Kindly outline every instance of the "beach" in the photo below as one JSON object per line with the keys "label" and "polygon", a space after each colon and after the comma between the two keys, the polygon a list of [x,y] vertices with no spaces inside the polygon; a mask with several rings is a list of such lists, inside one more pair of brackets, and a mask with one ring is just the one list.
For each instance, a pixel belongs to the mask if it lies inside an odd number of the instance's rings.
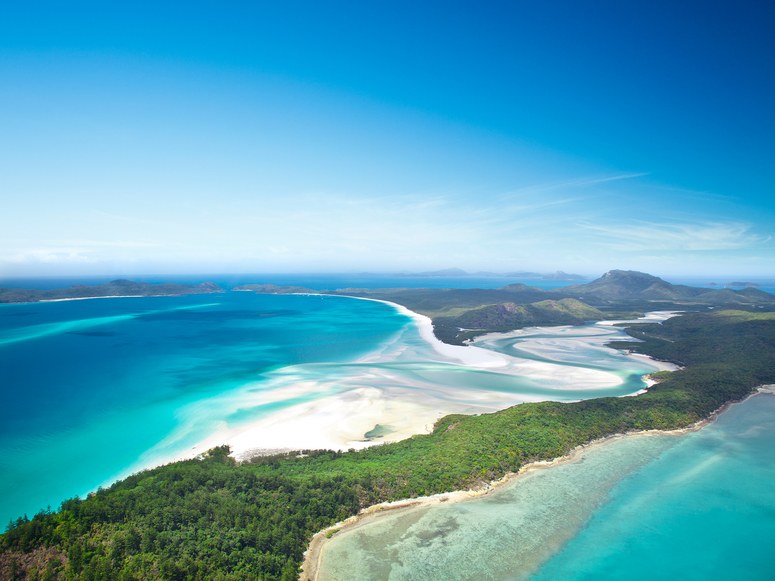
{"label": "beach", "polygon": [[[359,514],[325,529],[314,535],[306,553],[300,581],[321,581],[356,578],[365,574],[401,579],[419,575],[429,579],[442,579],[455,567],[461,579],[476,578],[475,569],[464,570],[467,565],[459,562],[482,535],[489,535],[485,526],[513,528],[499,533],[502,542],[516,542],[520,548],[505,546],[495,552],[509,554],[511,559],[500,560],[491,554],[483,559],[492,559],[491,578],[525,579],[570,541],[606,500],[619,482],[661,458],[679,444],[688,442],[680,437],[699,432],[710,424],[726,431],[733,419],[721,415],[734,406],[738,416],[755,403],[771,404],[772,400],[752,400],[762,394],[772,395],[774,386],[761,386],[757,393],[742,401],[725,405],[708,418],[682,429],[666,431],[650,430],[611,435],[576,447],[568,454],[549,461],[533,462],[502,478],[471,490],[458,491],[379,504],[365,508]],[[697,458],[687,473],[681,466],[686,460],[679,461],[673,481],[678,485],[701,473],[721,457],[714,455],[707,459]],[[718,442],[718,436],[707,433],[702,441]],[[494,546],[479,546],[484,555],[496,550]],[[739,430],[745,438],[751,437],[745,424]],[[720,428],[714,424],[721,416],[728,421]],[[536,529],[531,519],[547,520]],[[440,551],[445,555],[444,559],[430,557]],[[436,560],[435,565],[428,565],[427,559]],[[476,561],[477,557],[470,555],[468,561]],[[450,543],[461,543],[454,550]],[[697,444],[706,450],[709,444]],[[511,534],[518,541],[507,540]],[[452,510],[461,503],[461,510]],[[344,569],[351,572],[341,576]],[[332,546],[336,553],[329,555]]]}
{"label": "beach", "polygon": [[[194,457],[217,445],[228,444],[235,458],[245,460],[252,456],[302,449],[351,450],[404,439],[416,434],[429,433],[438,419],[452,413],[489,413],[524,402],[552,400],[571,401],[605,395],[637,395],[650,385],[642,376],[656,371],[677,369],[674,365],[634,354],[627,354],[605,347],[606,342],[625,337],[617,328],[599,326],[530,328],[512,332],[488,334],[465,346],[448,345],[435,338],[431,319],[392,302],[354,297],[337,297],[332,300],[363,300],[386,304],[411,320],[413,324],[392,341],[348,366],[339,365],[326,376],[324,367],[279,370],[271,380],[277,384],[270,391],[225,395],[234,398],[233,407],[259,407],[282,401],[303,401],[239,426],[223,423],[219,429],[191,448],[183,457]],[[637,388],[623,388],[624,380],[620,370],[629,366],[638,369]],[[497,346],[517,340],[519,349],[502,349]],[[366,437],[377,425],[383,428],[380,437]],[[574,366],[571,355],[578,358]]]}
{"label": "beach", "polygon": [[314,535],[305,554],[300,581],[318,581],[318,573],[327,542],[336,534],[352,531],[372,523],[389,511],[398,511],[409,508],[429,507],[445,503],[451,504],[469,501],[495,492],[508,485],[514,484],[531,473],[579,461],[586,453],[628,437],[671,436],[680,436],[699,430],[713,421],[715,417],[704,420],[686,428],[668,431],[650,430],[613,434],[576,447],[569,453],[551,460],[533,462],[525,465],[517,472],[507,474],[500,478],[473,489],[452,491],[445,493],[381,503],[364,508],[358,514],[324,529]]}
{"label": "beach", "polygon": [[[616,328],[591,333],[587,327],[556,329],[556,341],[568,343],[581,355],[573,364],[564,364],[534,337],[501,337],[504,353],[489,345],[449,346],[434,338],[431,320],[395,304],[324,295],[294,296],[227,293],[220,295],[114,298],[5,305],[0,356],[8,373],[7,386],[26,385],[29,389],[8,391],[2,436],[8,480],[0,507],[6,519],[56,505],[64,498],[82,495],[141,470],[197,456],[216,446],[229,445],[237,460],[296,449],[359,449],[430,432],[441,417],[452,413],[483,414],[531,401],[564,401],[634,394],[647,387],[642,377],[661,368],[660,364],[592,344],[625,336]],[[46,466],[62,471],[63,478],[48,480]],[[66,469],[72,464],[85,467],[78,472]],[[35,408],[32,418],[24,411]]]}

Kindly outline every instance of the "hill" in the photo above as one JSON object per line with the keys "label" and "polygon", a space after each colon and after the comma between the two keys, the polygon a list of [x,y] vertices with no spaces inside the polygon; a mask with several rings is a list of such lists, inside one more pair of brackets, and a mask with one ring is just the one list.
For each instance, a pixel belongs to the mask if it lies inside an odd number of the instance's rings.
{"label": "hill", "polygon": [[741,304],[775,304],[775,296],[753,288],[746,288],[741,290],[725,289],[708,289],[672,284],[656,276],[636,271],[612,270],[590,283],[570,286],[554,291],[558,294],[568,297],[572,296],[596,306],[614,301],[633,300],[658,302],[665,301],[698,305],[719,306]]}

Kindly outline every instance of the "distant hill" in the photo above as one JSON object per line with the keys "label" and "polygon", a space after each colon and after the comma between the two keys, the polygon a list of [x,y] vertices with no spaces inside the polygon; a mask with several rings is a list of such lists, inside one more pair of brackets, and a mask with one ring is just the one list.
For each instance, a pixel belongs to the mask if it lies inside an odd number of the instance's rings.
{"label": "distant hill", "polygon": [[577,280],[585,280],[585,277],[577,274],[570,274],[559,270],[554,273],[546,274],[540,276],[544,280],[572,281]]}
{"label": "distant hill", "polygon": [[[406,288],[386,289],[350,288],[315,292],[299,287],[281,287],[270,285],[244,285],[236,289],[267,293],[309,292],[366,297],[399,303],[432,319],[436,336],[447,343],[458,344],[477,335],[494,331],[506,331],[534,325],[573,325],[613,318],[632,318],[650,310],[704,310],[708,307],[723,306],[748,309],[775,309],[775,295],[750,287],[739,290],[725,288],[711,289],[672,284],[656,276],[637,271],[611,270],[592,282],[550,290],[537,288],[521,283],[511,284],[498,289],[426,288]],[[466,273],[458,268],[424,275],[451,276]],[[555,278],[575,276],[557,272]]]}
{"label": "distant hill", "polygon": [[45,290],[33,289],[0,288],[0,303],[18,303],[79,298],[92,298],[118,296],[169,296],[193,294],[206,294],[224,292],[221,287],[211,282],[206,282],[198,284],[152,283],[137,282],[124,279],[117,279],[104,284],[96,285],[77,285],[65,288]]}
{"label": "distant hill", "polygon": [[761,303],[775,303],[775,296],[750,287],[742,290],[724,289],[710,289],[676,285],[652,275],[636,271],[612,270],[590,283],[570,286],[552,291],[567,297],[573,297],[597,305],[608,302],[625,300],[687,302],[692,304],[723,305]]}
{"label": "distant hill", "polygon": [[775,296],[751,287],[740,290],[699,288],[672,284],[656,276],[636,271],[612,270],[592,282],[550,290],[536,288],[520,283],[508,285],[498,289],[344,289],[322,292],[360,296],[396,302],[432,318],[436,336],[443,341],[457,345],[472,337],[486,332],[510,330],[533,325],[576,324],[609,318],[630,318],[651,310],[696,310],[714,306],[733,306],[737,308],[775,309]]}
{"label": "distant hill", "polygon": [[725,286],[730,287],[736,287],[740,288],[740,287],[744,288],[749,287],[756,287],[760,286],[757,283],[744,281],[734,281],[726,284]]}
{"label": "distant hill", "polygon": [[318,293],[321,291],[316,291],[305,287],[297,286],[286,286],[271,284],[244,284],[233,288],[234,291],[249,291],[261,294],[300,294]]}
{"label": "distant hill", "polygon": [[472,276],[467,272],[458,268],[451,268],[434,271],[430,271],[414,273],[403,273],[398,276],[411,277],[463,277]]}
{"label": "distant hill", "polygon": [[521,278],[543,280],[578,281],[587,279],[579,274],[570,274],[559,270],[553,273],[543,273],[524,271],[501,273],[486,271],[479,271],[471,273],[459,268],[450,268],[435,271],[431,271],[412,273],[402,273],[397,276],[404,277],[446,277],[450,278],[463,277],[470,277],[485,278],[489,277],[506,278]]}

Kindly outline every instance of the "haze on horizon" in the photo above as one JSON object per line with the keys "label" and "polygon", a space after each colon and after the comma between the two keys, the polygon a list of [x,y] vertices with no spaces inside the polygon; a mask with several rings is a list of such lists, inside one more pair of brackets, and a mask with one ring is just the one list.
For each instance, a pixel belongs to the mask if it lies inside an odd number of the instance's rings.
{"label": "haze on horizon", "polygon": [[467,270],[601,273],[614,267],[662,275],[775,276],[775,36],[775,8],[765,3],[652,2],[637,6],[608,0],[589,7],[569,0],[551,3],[392,3],[387,7],[355,2],[302,3],[291,8],[259,3],[162,5],[142,1],[123,6],[100,3],[42,3],[3,6],[0,22],[0,277],[152,273],[421,271],[457,267]]}

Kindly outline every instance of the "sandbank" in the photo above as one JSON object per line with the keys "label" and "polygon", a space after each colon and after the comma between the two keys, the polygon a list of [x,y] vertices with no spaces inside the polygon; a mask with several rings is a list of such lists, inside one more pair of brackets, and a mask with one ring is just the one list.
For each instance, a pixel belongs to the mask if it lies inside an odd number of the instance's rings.
{"label": "sandbank", "polygon": [[[185,296],[183,295],[109,295],[105,296],[77,297],[72,297],[53,299],[44,299],[33,302],[39,303],[60,302],[84,300],[99,299],[124,298],[146,298],[155,297],[178,296]],[[27,304],[25,303],[14,303],[17,304]]]}
{"label": "sandbank", "polygon": [[[193,404],[179,411],[179,427],[138,461],[133,471],[173,461],[196,457],[216,446],[229,445],[235,458],[242,461],[254,456],[297,450],[324,449],[342,451],[402,440],[417,434],[428,434],[438,419],[452,413],[474,414],[489,413],[529,401],[571,401],[583,398],[585,390],[604,390],[621,386],[624,378],[611,370],[596,368],[582,354],[578,365],[573,365],[573,351],[599,348],[609,354],[614,351],[604,345],[622,331],[595,327],[550,327],[526,329],[503,334],[489,334],[477,339],[477,343],[512,337],[529,338],[519,344],[520,349],[546,359],[541,361],[502,352],[476,344],[464,346],[448,345],[435,338],[431,319],[392,302],[360,297],[341,297],[385,303],[414,322],[380,347],[351,363],[307,364],[286,367],[265,374],[259,383],[245,386]],[[654,372],[667,367],[644,356],[644,368]],[[181,450],[181,444],[200,431],[209,435]],[[379,436],[365,437],[379,425]],[[622,354],[623,361],[641,358]],[[530,336],[555,334],[551,339]],[[254,419],[245,410],[257,410]],[[228,418],[243,417],[238,421]]]}
{"label": "sandbank", "polygon": [[[243,460],[256,455],[303,449],[328,449],[342,451],[402,440],[416,434],[429,434],[438,419],[452,413],[478,414],[492,412],[525,402],[576,399],[563,394],[570,390],[600,390],[622,385],[623,378],[611,371],[586,367],[583,361],[576,367],[568,357],[576,349],[593,345],[610,352],[605,346],[620,330],[577,327],[552,327],[525,329],[510,333],[485,335],[476,341],[485,344],[492,338],[528,337],[534,334],[567,333],[567,339],[531,340],[530,345],[520,342],[520,348],[551,361],[538,361],[510,355],[477,345],[459,346],[448,345],[435,338],[431,319],[392,302],[360,297],[344,297],[385,303],[413,320],[422,342],[407,344],[401,335],[394,341],[350,364],[337,364],[335,375],[319,364],[294,366],[279,371],[269,378],[270,388],[242,390],[235,394],[225,394],[218,404],[230,413],[284,401],[299,401],[250,422],[236,425],[221,421],[206,439],[166,461],[194,457],[217,445],[229,444],[235,458]],[[675,367],[639,355],[652,371]],[[388,428],[380,437],[365,438],[378,425]],[[157,452],[174,443],[176,438],[174,434],[159,446]],[[152,451],[147,455],[148,463],[158,463],[159,454]],[[483,374],[465,377],[464,373]]]}

